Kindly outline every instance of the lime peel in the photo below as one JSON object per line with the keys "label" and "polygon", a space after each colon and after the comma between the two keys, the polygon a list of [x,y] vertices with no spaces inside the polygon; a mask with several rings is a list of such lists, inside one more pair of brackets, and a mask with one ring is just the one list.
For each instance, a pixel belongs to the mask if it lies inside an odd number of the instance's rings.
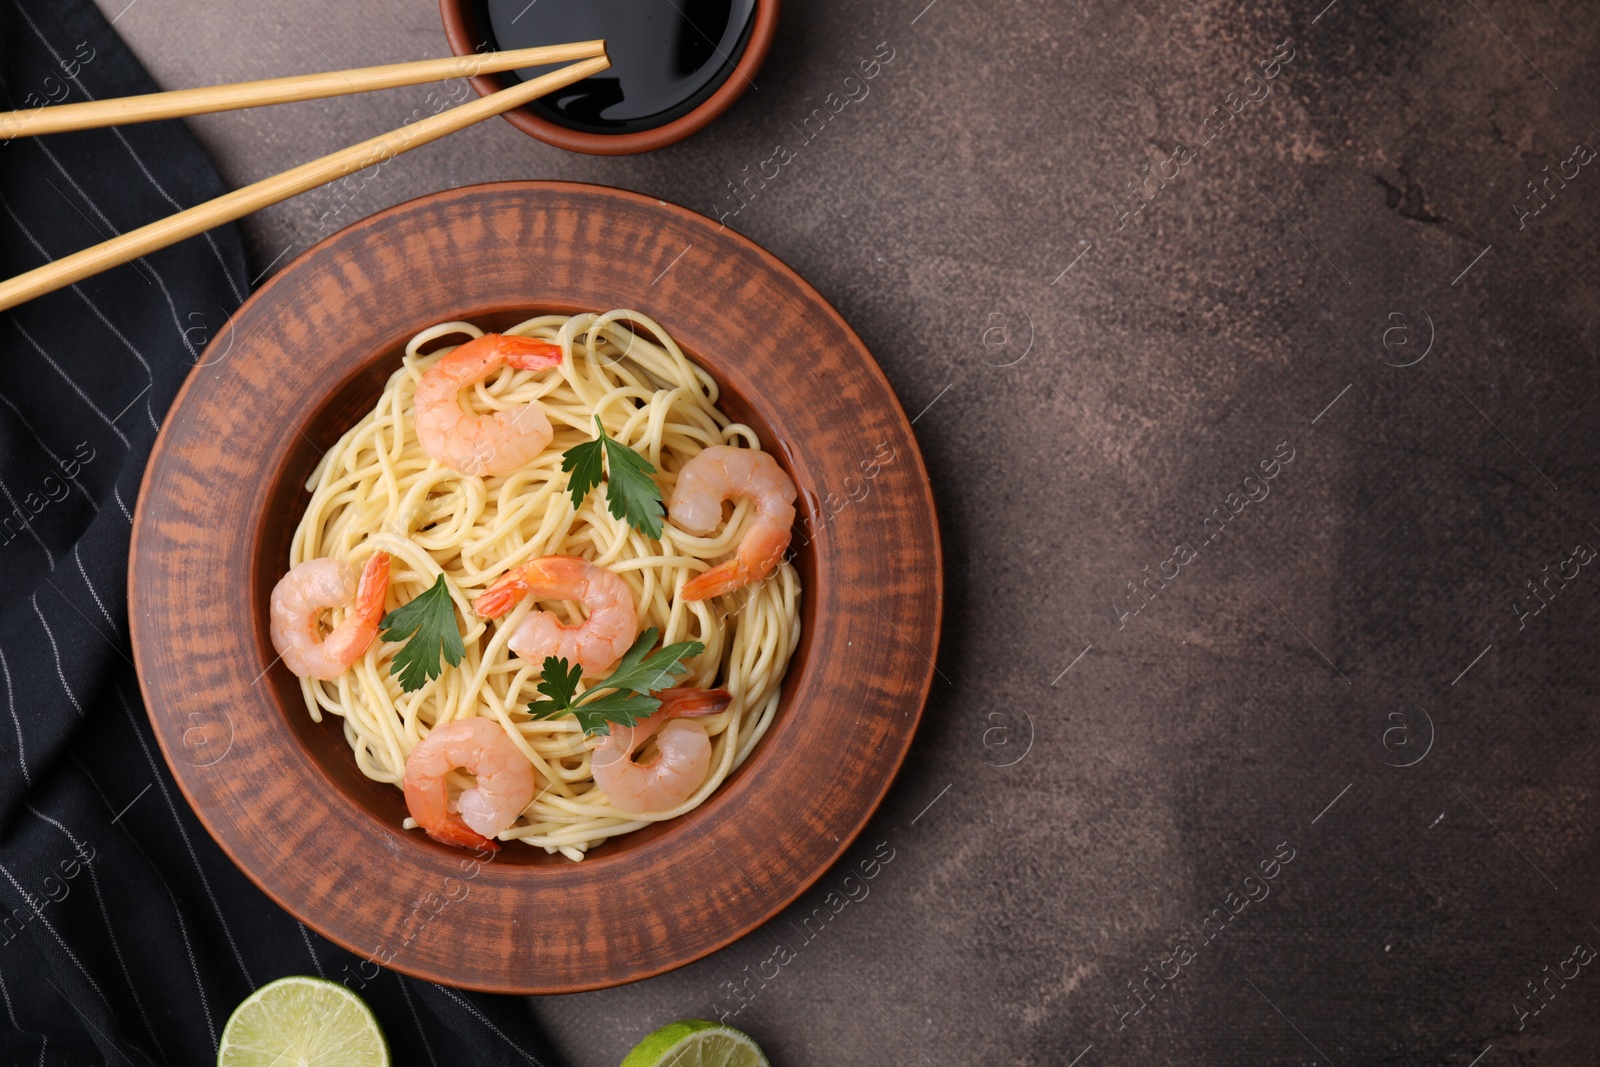
{"label": "lime peel", "polygon": [[390,1067],[387,1043],[374,1015],[362,999],[342,985],[323,979],[291,975],[258,988],[236,1008],[226,1024],[218,1050],[217,1067]]}
{"label": "lime peel", "polygon": [[621,1067],[747,1067],[770,1067],[769,1062],[759,1047],[749,1036],[734,1028],[700,1019],[688,1019],[666,1025],[650,1034],[637,1044],[624,1060]]}

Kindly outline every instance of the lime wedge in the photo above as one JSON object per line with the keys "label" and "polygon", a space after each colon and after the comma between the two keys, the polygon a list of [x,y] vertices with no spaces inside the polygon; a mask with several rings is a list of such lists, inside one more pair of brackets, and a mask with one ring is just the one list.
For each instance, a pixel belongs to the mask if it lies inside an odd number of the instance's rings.
{"label": "lime wedge", "polygon": [[635,1046],[620,1067],[770,1067],[768,1060],[753,1040],[739,1030],[704,1020],[690,1019],[673,1023],[656,1030]]}
{"label": "lime wedge", "polygon": [[318,978],[294,976],[283,978],[261,987],[238,1006],[225,1026],[218,1052],[218,1067],[386,1067],[390,1064],[386,1041],[375,1017],[363,1001],[344,986]]}

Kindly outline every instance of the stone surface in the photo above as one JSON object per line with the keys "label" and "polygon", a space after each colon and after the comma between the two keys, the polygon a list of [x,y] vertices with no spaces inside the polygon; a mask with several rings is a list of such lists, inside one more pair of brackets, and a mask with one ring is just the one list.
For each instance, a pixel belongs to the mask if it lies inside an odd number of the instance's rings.
{"label": "stone surface", "polygon": [[[1592,457],[1600,172],[1571,160],[1576,143],[1600,146],[1593,82],[1599,22],[1588,5],[1316,3],[974,4],[966,0],[792,0],[758,85],[702,135],[651,156],[611,159],[565,155],[493,122],[257,216],[245,228],[263,273],[349,220],[438,187],[504,178],[570,178],[642,190],[710,214],[736,207],[728,192],[788,140],[797,153],[728,223],[792,264],[838,307],[875,352],[917,426],[941,509],[950,584],[940,682],[907,767],[849,858],[775,923],[697,965],[634,986],[531,1003],[577,1067],[615,1063],[639,1036],[667,1020],[725,1012],[784,1064],[1135,1063],[1569,1063],[1593,1060],[1600,978],[1570,959],[1579,941],[1599,947],[1594,626],[1600,619],[1600,570],[1577,545],[1600,545],[1600,490]],[[166,0],[101,0],[135,50],[168,87],[441,55],[437,10],[425,0],[288,1],[199,7]],[[228,181],[241,184],[395,126],[441,102],[413,89],[194,120]],[[791,126],[859,84],[844,79],[883,42],[894,58],[804,146]],[[1565,169],[1538,214],[1525,183]],[[1140,210],[1127,184],[1154,174]],[[891,860],[846,881],[876,850]]]}

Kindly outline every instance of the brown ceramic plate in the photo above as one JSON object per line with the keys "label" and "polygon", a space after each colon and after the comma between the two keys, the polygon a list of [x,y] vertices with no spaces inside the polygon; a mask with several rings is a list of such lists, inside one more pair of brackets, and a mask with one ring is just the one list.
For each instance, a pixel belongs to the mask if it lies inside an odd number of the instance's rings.
{"label": "brown ceramic plate", "polygon": [[[751,242],[686,209],[611,188],[521,181],[445,191],[381,212],[326,239],[289,265],[247,301],[191,374],[161,429],[142,487],[130,556],[131,636],[154,732],[189,803],[234,862],[281,906],[346,949],[413,975],[471,989],[528,993],[577,991],[638,979],[696,960],[752,930],[794,899],[835,861],[872,814],[904,758],[931,683],[941,612],[941,557],[932,497],[913,432],[880,369],[837,312],[794,272]],[[269,590],[287,567],[288,540],[308,498],[303,486],[319,455],[374,402],[409,336],[430,324],[458,318],[500,328],[533,313],[628,307],[655,318],[723,385],[723,410],[753,426],[802,490],[795,544],[804,587],[803,631],[774,724],[742,768],[694,813],[605,844],[579,864],[512,842],[488,864],[399,827],[406,813],[401,792],[361,776],[334,717],[316,725],[267,638]]]}

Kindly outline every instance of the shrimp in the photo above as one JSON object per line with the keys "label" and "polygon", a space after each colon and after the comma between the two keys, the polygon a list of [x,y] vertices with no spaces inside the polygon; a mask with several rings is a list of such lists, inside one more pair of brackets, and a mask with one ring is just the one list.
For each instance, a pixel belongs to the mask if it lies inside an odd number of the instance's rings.
{"label": "shrimp", "polygon": [[[631,814],[649,814],[669,810],[682,804],[706,781],[713,746],[703,726],[684,718],[718,714],[732,702],[727,690],[709,690],[681,687],[655,692],[662,706],[654,713],[631,728],[613,724],[592,751],[590,768],[597,787],[604,791],[612,806]],[[654,736],[658,754],[647,762],[635,762],[632,754]]]}
{"label": "shrimp", "polygon": [[722,503],[732,498],[748,498],[756,503],[756,516],[739,544],[735,557],[691,579],[681,589],[685,600],[697,601],[728,593],[771,575],[789,544],[795,516],[796,486],[769,453],[721,445],[708,447],[690,459],[678,474],[668,511],[673,524],[697,536],[709,536],[722,522]]}
{"label": "shrimp", "polygon": [[[378,550],[366,561],[358,586],[350,564],[329,558],[308,559],[292,568],[275,586],[270,599],[270,638],[285,664],[295,676],[327,680],[337,678],[362,656],[376,635],[383,613],[389,578],[389,554]],[[354,600],[354,609],[324,637],[320,637],[319,616],[323,610],[347,606]]]}
{"label": "shrimp", "polygon": [[587,676],[598,676],[611,667],[632,645],[638,634],[637,617],[631,589],[616,573],[576,556],[548,556],[535,559],[503,575],[473,603],[476,611],[483,618],[499,618],[529,594],[541,599],[577,600],[587,609],[588,617],[582,624],[566,626],[551,612],[535,611],[524,618],[507,643],[520,657],[539,664],[550,655],[581,665]]}
{"label": "shrimp", "polygon": [[551,440],[554,432],[545,413],[537,403],[481,416],[464,410],[460,402],[460,392],[492,375],[507,365],[523,370],[542,370],[561,364],[562,350],[553,344],[519,336],[487,333],[454,349],[426,371],[416,387],[414,401],[416,433],[421,447],[430,457],[465,475],[487,476],[507,473],[533,461]]}
{"label": "shrimp", "polygon": [[[460,847],[499,850],[494,837],[511,826],[534,798],[535,774],[532,764],[493,719],[476,717],[452,721],[436,727],[409,755],[404,778],[404,793],[409,814],[433,840]],[[451,801],[445,777],[454,768],[476,775],[476,784]]]}

